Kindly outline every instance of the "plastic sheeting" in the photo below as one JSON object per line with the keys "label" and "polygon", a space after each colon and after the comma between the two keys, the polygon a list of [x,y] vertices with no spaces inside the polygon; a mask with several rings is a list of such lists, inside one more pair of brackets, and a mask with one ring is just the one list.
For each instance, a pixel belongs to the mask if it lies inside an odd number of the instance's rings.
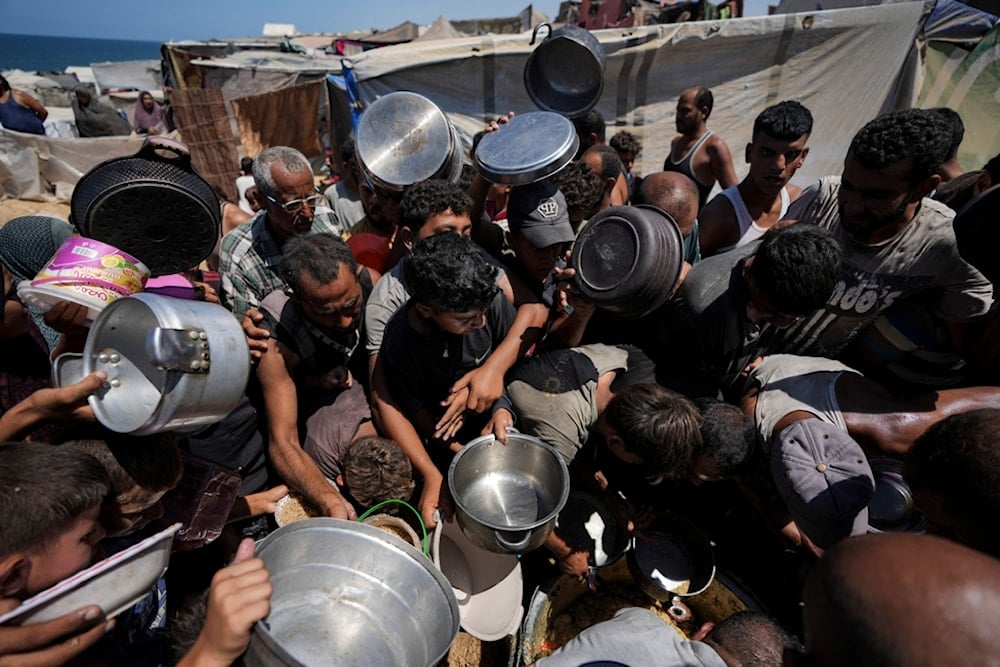
{"label": "plastic sheeting", "polygon": [[76,182],[91,168],[104,160],[133,154],[141,147],[144,137],[107,137],[83,139],[50,138],[0,129],[0,190],[13,198],[41,201],[69,201]]}
{"label": "plastic sheeting", "polygon": [[[716,101],[708,126],[728,142],[739,176],[746,174],[743,146],[749,141],[754,117],[766,107],[784,99],[797,99],[810,108],[815,118],[810,154],[795,181],[806,184],[822,175],[839,173],[850,138],[865,122],[885,111],[910,105],[916,66],[914,40],[921,19],[923,2],[907,2],[882,6],[752,18],[594,31],[606,51],[605,88],[597,107],[608,123],[608,138],[620,128],[636,133],[644,147],[635,167],[644,174],[660,170],[674,134],[674,112],[678,95],[689,86],[703,85],[712,89]],[[527,33],[435,41],[381,49],[350,58],[363,101],[368,102],[395,90],[409,90],[425,95],[448,113],[468,141],[486,120],[509,111],[525,112],[534,110],[523,84],[523,68],[531,48]]]}
{"label": "plastic sheeting", "polygon": [[94,63],[90,66],[97,84],[101,91],[117,89],[142,91],[140,90],[160,90],[160,60],[136,60],[132,61]]}

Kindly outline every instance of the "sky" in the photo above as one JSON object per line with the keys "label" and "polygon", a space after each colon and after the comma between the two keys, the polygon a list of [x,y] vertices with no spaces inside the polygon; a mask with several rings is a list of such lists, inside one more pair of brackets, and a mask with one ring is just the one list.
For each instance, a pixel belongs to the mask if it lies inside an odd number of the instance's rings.
{"label": "sky", "polygon": [[[0,32],[4,33],[150,41],[221,38],[259,35],[265,23],[293,23],[300,33],[319,32],[346,32],[371,28],[388,29],[408,20],[427,25],[441,15],[451,19],[486,18],[514,16],[529,4],[526,0],[423,0],[405,2],[398,0],[163,0],[139,3],[135,0],[45,0],[43,12],[40,6],[26,0],[0,0]],[[534,1],[535,8],[554,19],[558,12],[559,0]],[[767,0],[747,0],[747,15],[764,13]]]}

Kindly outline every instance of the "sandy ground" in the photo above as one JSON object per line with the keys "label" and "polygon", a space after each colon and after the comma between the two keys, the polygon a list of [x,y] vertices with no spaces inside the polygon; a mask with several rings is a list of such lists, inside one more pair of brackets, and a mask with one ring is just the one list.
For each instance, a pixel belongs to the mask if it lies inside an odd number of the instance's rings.
{"label": "sandy ground", "polygon": [[46,214],[68,220],[70,212],[70,207],[67,203],[51,202],[27,201],[8,198],[0,199],[0,225],[4,224],[10,219],[24,215],[41,214]]}

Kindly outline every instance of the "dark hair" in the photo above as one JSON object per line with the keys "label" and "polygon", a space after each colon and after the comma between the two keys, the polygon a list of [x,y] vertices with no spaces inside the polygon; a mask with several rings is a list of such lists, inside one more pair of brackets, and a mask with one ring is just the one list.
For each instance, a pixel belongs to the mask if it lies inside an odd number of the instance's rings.
{"label": "dark hair", "polygon": [[101,463],[109,478],[111,494],[116,497],[129,492],[136,486],[150,492],[166,491],[176,486],[184,472],[180,452],[173,437],[167,433],[141,436],[108,432],[103,439],[69,441],[59,446],[71,448],[89,455]]}
{"label": "dark hair", "polygon": [[642,144],[629,132],[623,130],[616,133],[610,140],[609,145],[619,153],[631,153],[635,158],[642,152]]}
{"label": "dark hair", "polygon": [[991,179],[992,185],[997,185],[1000,181],[1000,153],[992,158],[983,166],[983,170],[989,173]]}
{"label": "dark hair", "polygon": [[413,300],[429,307],[439,313],[458,313],[487,307],[497,293],[496,279],[497,269],[484,259],[478,247],[469,239],[456,234],[439,234],[417,241],[407,261],[407,278]]}
{"label": "dark hair", "polygon": [[699,203],[699,194],[697,186],[693,180],[684,174],[677,172],[659,172],[648,176],[640,183],[636,204],[648,204],[659,208],[677,220],[683,220],[692,219],[697,216]]}
{"label": "dark hair", "polygon": [[407,187],[400,203],[400,224],[409,228],[416,233],[431,217],[449,210],[456,215],[468,214],[472,206],[472,201],[468,194],[457,185],[442,179],[429,179]]}
{"label": "dark hair", "polygon": [[12,89],[11,88],[8,81],[4,76],[0,75],[0,94]]}
{"label": "dark hair", "polygon": [[284,146],[274,146],[264,150],[259,154],[254,162],[252,170],[255,184],[261,197],[264,198],[268,197],[277,198],[278,194],[277,188],[271,169],[276,164],[281,164],[286,171],[291,174],[296,174],[307,170],[312,173],[311,165],[305,155],[295,148]]}
{"label": "dark hair", "polygon": [[324,285],[337,280],[342,265],[346,265],[352,276],[356,274],[357,263],[350,249],[342,239],[334,234],[324,232],[291,238],[286,242],[279,265],[279,270],[293,292],[301,291],[303,275],[308,274],[313,280]]}
{"label": "dark hair", "polygon": [[598,110],[590,110],[584,114],[573,119],[572,121],[577,133],[581,138],[581,151],[588,147],[582,145],[582,139],[592,134],[596,135],[600,143],[604,143],[606,136],[606,124],[605,120]]}
{"label": "dark hair", "polygon": [[389,499],[409,500],[415,487],[411,463],[400,445],[391,439],[373,436],[358,438],[350,444],[345,456],[343,473],[344,481],[353,499],[365,509]]}
{"label": "dark hair", "polygon": [[617,151],[606,144],[597,144],[585,150],[583,155],[592,154],[599,154],[601,161],[601,171],[599,175],[603,179],[615,179],[624,172],[624,167],[620,157]]}
{"label": "dark hair", "polygon": [[691,466],[693,453],[701,444],[701,418],[697,407],[686,397],[654,383],[639,383],[631,386],[613,397],[606,408],[605,414],[607,422],[621,438],[627,450],[641,457],[653,471],[671,477],[685,477]]}
{"label": "dark hair", "polygon": [[706,121],[710,115],[713,108],[714,100],[711,90],[703,86],[696,88],[695,101],[696,108],[707,108],[706,113]]}
{"label": "dark hair", "polygon": [[782,314],[792,316],[806,315],[823,306],[832,293],[837,281],[843,254],[842,248],[831,232],[824,228],[809,224],[794,224],[787,226],[772,228],[766,232],[754,256],[749,272],[757,287],[767,298],[775,309]]}
{"label": "dark hair", "polygon": [[702,445],[697,453],[702,454],[715,464],[721,476],[729,477],[736,473],[750,458],[756,441],[756,432],[753,422],[736,406],[713,398],[701,397],[693,400],[701,412],[702,423],[701,428]]}
{"label": "dark hair", "polygon": [[941,184],[935,191],[932,198],[946,205],[955,211],[959,211],[974,198],[975,194],[974,190],[979,180],[986,171],[978,170],[963,173]]}
{"label": "dark hair", "polygon": [[351,164],[355,160],[356,154],[356,147],[354,137],[349,136],[341,143],[340,147],[341,161]]}
{"label": "dark hair", "polygon": [[992,546],[992,555],[1000,557],[1000,536],[996,535],[993,528],[1000,513],[1000,448],[996,445],[1000,434],[1000,409],[988,408],[953,415],[933,425],[913,443],[904,460],[904,479],[915,490],[925,490],[939,497],[946,512],[962,518],[964,524],[981,528],[983,542]]}
{"label": "dark hair", "polygon": [[867,169],[879,170],[901,162],[908,162],[910,167],[907,179],[911,185],[919,183],[936,173],[941,164],[946,161],[952,133],[940,115],[931,111],[919,109],[909,109],[880,116],[866,124],[853,138],[848,154]]}
{"label": "dark hair", "polygon": [[965,127],[960,115],[955,111],[946,107],[931,108],[929,111],[938,115],[945,123],[949,129],[950,142],[945,161],[951,160],[957,157],[958,150],[963,140],[965,131]]}
{"label": "dark hair", "polygon": [[242,173],[247,174],[252,174],[252,170],[254,161],[253,158],[247,157],[242,157],[240,163],[240,169]]}
{"label": "dark hair", "polygon": [[109,492],[109,478],[99,462],[91,456],[73,449],[26,442],[11,442],[0,445],[0,525],[0,555],[34,551],[56,538],[81,514],[90,508],[100,505]]}
{"label": "dark hair", "polygon": [[801,643],[790,633],[779,625],[776,621],[765,614],[751,611],[742,611],[729,616],[715,626],[706,637],[726,650],[736,658],[736,664],[758,667],[781,667],[787,664],[786,658],[789,651],[801,653],[804,649]]}
{"label": "dark hair", "polygon": [[579,161],[573,161],[557,173],[555,180],[559,190],[563,194],[566,201],[567,210],[582,210],[585,217],[590,215],[601,199],[603,192],[601,177],[597,174],[587,165]]}
{"label": "dark hair", "polygon": [[752,139],[756,140],[758,135],[762,132],[772,138],[783,141],[794,141],[805,135],[811,134],[813,123],[812,113],[804,106],[795,100],[787,100],[768,107],[757,116],[754,122],[752,134]]}

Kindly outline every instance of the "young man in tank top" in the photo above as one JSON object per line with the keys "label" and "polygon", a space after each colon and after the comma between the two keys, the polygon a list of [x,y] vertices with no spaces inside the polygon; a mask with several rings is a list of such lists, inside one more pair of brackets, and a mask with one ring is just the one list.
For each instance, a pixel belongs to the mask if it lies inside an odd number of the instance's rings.
{"label": "young man in tank top", "polygon": [[784,216],[790,203],[801,193],[801,188],[788,183],[804,162],[809,150],[806,144],[811,132],[813,120],[809,110],[796,101],[785,101],[767,108],[755,119],[751,142],[746,145],[746,160],[750,167],[748,175],[736,186],[726,189],[706,206],[699,216],[701,249],[704,257],[747,244],[761,237],[764,232]]}
{"label": "young man in tank top", "polygon": [[712,189],[717,181],[724,189],[736,185],[737,179],[728,147],[723,139],[706,128],[713,105],[713,96],[709,89],[702,87],[693,87],[684,91],[678,100],[675,119],[676,129],[680,134],[672,139],[670,152],[664,163],[663,170],[683,173],[696,182],[699,190],[699,207],[704,206]]}

